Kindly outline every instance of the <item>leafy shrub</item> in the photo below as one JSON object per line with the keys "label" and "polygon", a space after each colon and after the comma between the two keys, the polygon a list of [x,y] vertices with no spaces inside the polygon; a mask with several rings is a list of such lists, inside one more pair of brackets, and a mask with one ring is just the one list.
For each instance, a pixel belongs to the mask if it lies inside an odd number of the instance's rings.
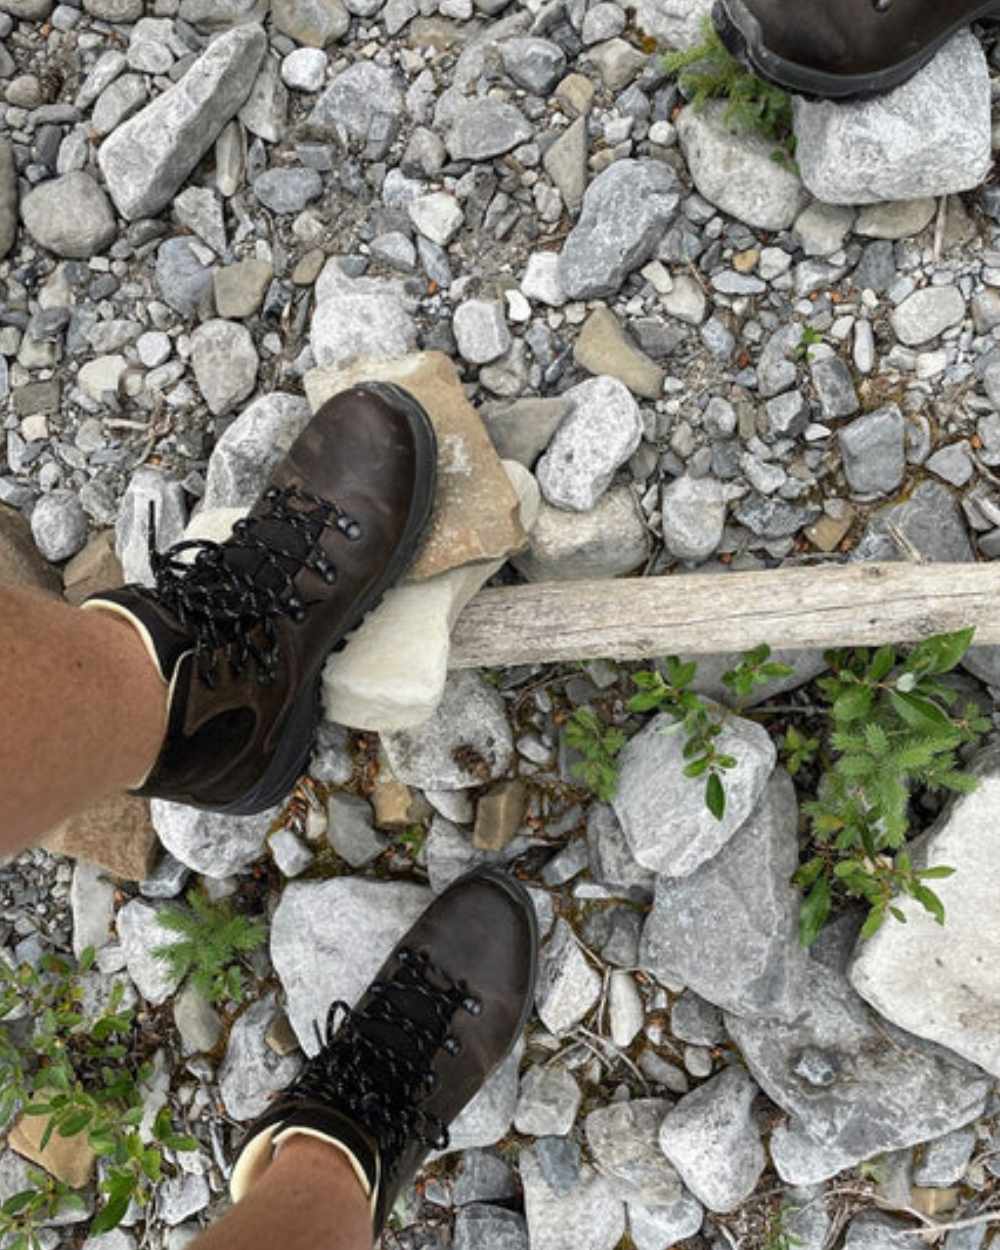
{"label": "leafy shrub", "polygon": [[235,912],[227,900],[212,902],[203,891],[192,889],[187,896],[188,909],[172,906],[161,909],[157,918],[162,927],[180,936],[178,941],[154,949],[153,954],[168,964],[173,974],[179,981],[190,975],[192,985],[210,1002],[243,1001],[243,977],[240,965],[241,958],[259,947],[266,938],[266,926]]}
{"label": "leafy shrub", "polygon": [[[169,1108],[162,1108],[151,1129],[155,1144],[145,1144],[139,1130],[144,1115],[141,1085],[152,1076],[152,1066],[138,1058],[133,1011],[122,1008],[123,986],[116,983],[107,1003],[95,1018],[86,1018],[81,1009],[83,991],[80,976],[94,965],[94,950],[87,948],[76,969],[65,959],[46,955],[37,969],[25,963],[15,968],[0,960],[0,1128],[7,1124],[20,1109],[25,1115],[48,1117],[41,1139],[43,1149],[55,1132],[65,1138],[85,1133],[92,1151],[108,1165],[99,1189],[104,1202],[91,1222],[89,1232],[92,1237],[118,1226],[133,1198],[142,1204],[148,1196],[148,1184],[160,1180],[163,1167],[162,1146],[180,1152],[198,1147],[192,1138],[174,1133]],[[67,1203],[83,1207],[79,1195],[41,1171],[29,1170],[30,1188],[9,1197],[0,1208],[0,1242],[10,1250],[35,1250],[41,1225]]]}

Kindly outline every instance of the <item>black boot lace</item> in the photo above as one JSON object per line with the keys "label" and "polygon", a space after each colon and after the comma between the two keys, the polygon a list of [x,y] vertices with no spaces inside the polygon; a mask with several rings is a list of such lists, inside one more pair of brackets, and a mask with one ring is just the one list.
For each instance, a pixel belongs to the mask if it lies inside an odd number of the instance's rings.
{"label": "black boot lace", "polygon": [[383,1176],[391,1175],[405,1148],[415,1140],[434,1151],[446,1149],[450,1140],[446,1124],[421,1106],[438,1084],[431,1064],[440,1049],[453,1056],[461,1054],[461,1043],[450,1031],[452,1017],[459,1009],[476,1017],[482,1011],[481,1002],[463,982],[455,982],[422,952],[403,949],[398,953],[399,967],[388,981],[374,981],[369,990],[372,1000],[359,1012],[341,1000],[331,1004],[326,1023],[326,1038],[316,1023],[320,1053],[308,1063],[289,1092],[335,1106],[368,1130],[379,1144]]}
{"label": "black boot lace", "polygon": [[[331,528],[351,542],[361,537],[361,526],[336,504],[295,487],[271,488],[265,494],[266,509],[235,524],[231,538],[222,544],[204,540],[181,541],[162,553],[156,551],[155,508],[151,501],[147,546],[157,599],[194,636],[197,670],[205,684],[213,688],[216,665],[223,655],[237,674],[252,662],[259,684],[273,682],[278,672],[278,645],[275,621],[284,615],[300,623],[314,602],[300,599],[293,581],[302,568],[311,569],[329,585],[336,583],[337,571],[318,547],[323,531]],[[194,561],[181,561],[181,553],[197,551]]]}

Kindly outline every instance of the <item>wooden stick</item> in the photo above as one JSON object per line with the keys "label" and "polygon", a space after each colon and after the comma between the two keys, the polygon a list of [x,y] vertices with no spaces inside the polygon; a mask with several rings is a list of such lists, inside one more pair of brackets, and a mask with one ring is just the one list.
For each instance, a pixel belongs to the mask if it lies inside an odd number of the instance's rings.
{"label": "wooden stick", "polygon": [[455,625],[450,662],[451,668],[488,667],[597,658],[642,659],[668,654],[742,651],[766,642],[773,648],[807,649],[919,641],[930,636],[974,626],[976,644],[1000,644],[1000,564],[920,564],[900,563],[835,565],[759,572],[546,583],[482,591],[468,604]]}

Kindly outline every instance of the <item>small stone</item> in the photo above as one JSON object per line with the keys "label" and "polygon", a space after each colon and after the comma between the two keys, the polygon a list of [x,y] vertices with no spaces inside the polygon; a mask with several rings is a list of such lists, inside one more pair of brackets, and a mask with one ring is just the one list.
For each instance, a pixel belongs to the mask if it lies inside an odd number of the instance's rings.
{"label": "small stone", "polygon": [[172,207],[173,215],[178,222],[192,231],[220,256],[226,251],[226,236],[221,201],[210,188],[189,187],[176,197]]}
{"label": "small stone", "polygon": [[700,284],[688,274],[680,274],[674,277],[672,290],[660,296],[660,303],[667,314],[687,324],[698,326],[704,321],[707,311],[707,298]]}
{"label": "small stone", "polygon": [[109,393],[113,400],[117,398],[120,381],[127,368],[127,362],[122,355],[107,355],[98,357],[82,366],[77,376],[78,384],[90,397],[99,403],[106,403]]}
{"label": "small stone", "polygon": [[726,512],[726,500],[720,483],[712,477],[694,478],[685,474],[670,483],[662,492],[662,516],[664,545],[675,558],[691,562],[700,562],[714,553],[722,539]]}
{"label": "small stone", "polygon": [[460,1208],[455,1220],[452,1244],[453,1250],[480,1250],[485,1246],[494,1247],[498,1250],[529,1250],[529,1239],[524,1217],[515,1212],[493,1205],[468,1204]]}
{"label": "small stone", "polygon": [[86,259],[105,250],[116,237],[117,224],[108,198],[92,176],[82,171],[74,171],[40,184],[25,197],[21,205],[21,216],[25,227],[38,244],[60,257]]}
{"label": "small stone", "polygon": [[225,416],[252,393],[256,384],[259,359],[249,331],[238,323],[221,319],[212,319],[201,324],[191,338],[191,357],[196,380],[210,410],[216,416]]}
{"label": "small stone", "polygon": [[800,242],[806,255],[826,257],[840,250],[852,228],[856,215],[854,209],[846,206],[825,204],[816,201],[809,205],[795,220],[794,233]]}
{"label": "small stone", "polygon": [[339,368],[359,357],[389,359],[406,356],[416,345],[416,329],[412,318],[395,294],[374,292],[366,293],[348,291],[320,303],[313,317],[310,338],[317,365],[328,368]]}
{"label": "small stone", "polygon": [[404,97],[395,75],[389,70],[368,61],[358,61],[345,68],[324,91],[307,119],[307,125],[316,137],[334,139],[363,151],[366,159],[379,160],[384,158],[396,136],[405,108]]}
{"label": "small stone", "polygon": [[370,862],[384,851],[387,842],[375,832],[371,806],[366,800],[347,794],[334,793],[328,801],[328,827],[327,838],[331,847],[353,868],[361,867]]}
{"label": "small stone", "polygon": [[662,1250],[697,1234],[702,1226],[704,1214],[702,1206],[685,1191],[674,1203],[650,1208],[630,1201],[627,1205],[630,1234],[636,1250]]}
{"label": "small stone", "polygon": [[155,368],[168,360],[172,351],[171,341],[167,335],[161,331],[147,331],[139,336],[136,342],[136,347],[141,363],[147,368]]}
{"label": "small stone", "polygon": [[210,878],[223,879],[244,868],[261,857],[265,849],[267,833],[276,814],[273,808],[251,816],[230,816],[163,800],[153,800],[151,806],[152,821],[162,843],[181,863]]}
{"label": "small stone", "polygon": [[406,207],[410,218],[417,230],[428,239],[442,247],[447,247],[461,229],[464,222],[464,212],[454,196],[442,191],[420,196],[408,203]]}
{"label": "small stone", "polygon": [[632,392],[645,398],[656,399],[662,395],[665,372],[640,351],[628,338],[613,312],[605,307],[599,307],[587,318],[574,347],[574,360],[590,373],[614,377],[626,385]]}
{"label": "small stone", "polygon": [[529,141],[533,135],[531,127],[521,112],[511,104],[489,97],[464,101],[458,111],[446,136],[446,144],[452,160],[485,161],[501,155]]}
{"label": "small stone", "polygon": [[69,490],[59,490],[43,496],[36,505],[31,515],[31,533],[37,548],[45,558],[53,562],[65,560],[74,555],[84,546],[87,538],[87,518],[76,495]]}
{"label": "small stone", "polygon": [[574,407],[557,431],[547,451],[538,464],[536,475],[545,498],[555,506],[579,512],[592,509],[609,486],[616,469],[634,453],[642,437],[642,424],[636,403],[622,383],[613,378],[599,377],[572,388],[565,396]]}
{"label": "small stone", "polygon": [[536,1007],[540,1020],[550,1032],[558,1036],[569,1032],[581,1022],[597,1002],[601,991],[601,979],[583,954],[569,925],[560,918],[541,954],[538,982],[536,989]]}
{"label": "small stone", "polygon": [[580,218],[565,243],[559,257],[559,277],[562,288],[571,300],[615,295],[628,275],[648,260],[675,210],[679,199],[677,178],[665,164],[652,161],[621,160],[616,162],[591,182],[584,197]]}
{"label": "small stone", "polygon": [[146,82],[141,74],[125,74],[109,84],[101,93],[95,105],[92,117],[92,125],[98,136],[103,137],[108,135],[146,104],[148,97]]}
{"label": "small stone", "polygon": [[156,285],[162,299],[172,308],[184,317],[193,317],[205,303],[206,299],[210,302],[212,285],[212,268],[194,249],[190,240],[184,236],[166,240],[158,249],[155,273]]}
{"label": "small stone", "polygon": [[290,878],[296,877],[304,871],[313,863],[315,856],[290,829],[282,829],[271,835],[269,845],[276,864],[284,876]]}
{"label": "small stone", "polygon": [[188,1055],[213,1051],[222,1034],[222,1021],[215,1009],[193,985],[188,982],[173,1001],[174,1022],[180,1036],[184,1055]]}
{"label": "small stone", "polygon": [[957,487],[964,486],[973,475],[974,465],[970,457],[967,443],[959,442],[941,448],[926,461],[926,468],[939,477]]}
{"label": "small stone", "polygon": [[319,48],[298,48],[282,59],[281,74],[282,80],[290,89],[306,93],[314,93],[321,90],[325,80],[327,64],[327,57]]}
{"label": "small stone", "polygon": [[945,330],[960,323],[966,315],[966,302],[957,286],[934,286],[920,289],[914,292],[891,312],[890,319],[894,331],[901,342],[908,346],[919,346],[936,338]]}
{"label": "small stone", "polygon": [[532,1250],[577,1250],[584,1245],[589,1250],[615,1250],[625,1230],[624,1204],[614,1195],[612,1184],[588,1166],[577,1164],[574,1180],[562,1180],[549,1161],[551,1151],[546,1143],[551,1143],[563,1152],[569,1149],[565,1139],[545,1138],[532,1149],[521,1150],[519,1168],[524,1191],[525,1210]]}
{"label": "small stone", "polygon": [[70,902],[73,918],[73,953],[78,960],[85,949],[92,946],[95,951],[111,942],[111,925],[113,920],[115,888],[107,879],[101,869],[84,861],[79,861],[74,865],[70,893]]}
{"label": "small stone", "polygon": [[843,461],[844,472],[851,490],[858,495],[888,494],[897,489],[902,481],[905,469],[904,421],[897,405],[891,405],[858,418],[837,432]]}
{"label": "small stone", "polygon": [[920,1186],[947,1186],[959,1183],[963,1178],[976,1143],[976,1130],[972,1126],[955,1130],[925,1144],[921,1161],[915,1165],[913,1172],[913,1182]]}
{"label": "small stone", "polygon": [[527,1070],[521,1080],[519,1097],[514,1118],[514,1127],[520,1133],[537,1137],[567,1135],[572,1129],[581,1100],[581,1093],[576,1080],[568,1070],[560,1065],[535,1065]]}
{"label": "small stone", "polygon": [[214,274],[214,288],[216,307],[219,317],[225,319],[239,319],[253,316],[260,308],[272,279],[273,273],[270,263],[255,259],[249,259],[216,270]]}
{"label": "small stone", "polygon": [[505,40],[499,45],[505,71],[516,84],[537,95],[546,96],[555,88],[565,71],[567,57],[558,44],[545,39],[530,37],[518,37]]}
{"label": "small stone", "polygon": [[226,1055],[219,1071],[219,1092],[228,1114],[235,1120],[246,1122],[264,1113],[274,1094],[285,1088],[298,1074],[302,1066],[301,1055],[278,1056],[266,1043],[265,1036],[277,1010],[276,996],[272,993],[255,1003],[238,1018],[230,1032]]}
{"label": "small stone", "polygon": [[660,1146],[694,1196],[710,1210],[721,1213],[732,1211],[752,1193],[766,1165],[766,1158],[759,1134],[749,1112],[758,1088],[743,1069],[733,1065],[684,1097],[664,1118],[659,1135]]}
{"label": "small stone", "polygon": [[591,1156],[598,1171],[607,1178],[616,1196],[627,1201],[635,1201],[651,1206],[665,1205],[676,1201],[682,1195],[682,1186],[676,1170],[659,1149],[660,1126],[671,1107],[667,1100],[645,1098],[600,1107],[586,1116],[584,1127]]}
{"label": "small stone", "polygon": [[265,207],[278,214],[299,213],[307,204],[321,195],[323,188],[322,178],[316,170],[308,167],[292,167],[288,168],[273,168],[259,175],[252,183],[254,195]]}
{"label": "small stone", "polygon": [[228,427],[216,443],[209,461],[203,502],[205,509],[250,509],[262,491],[271,472],[309,422],[311,414],[308,402],[298,395],[273,392],[257,399]]}
{"label": "small stone", "polygon": [[920,233],[931,223],[937,209],[936,199],[929,197],[899,200],[871,204],[863,208],[858,215],[854,230],[859,236],[885,240],[895,240],[911,237]]}
{"label": "small stone", "polygon": [[823,420],[834,420],[854,415],[859,409],[860,405],[849,369],[839,357],[831,357],[818,361],[812,365],[811,374],[822,408]]}
{"label": "small stone", "polygon": [[622,576],[645,564],[650,554],[650,541],[645,518],[631,487],[611,487],[590,510],[583,512],[571,512],[542,503],[530,532],[528,550],[511,558],[516,569],[530,581],[568,580]]}
{"label": "small stone", "polygon": [[459,352],[465,360],[478,365],[486,364],[503,355],[510,348],[511,338],[501,303],[477,299],[464,301],[456,310],[452,323]]}
{"label": "small stone", "polygon": [[473,833],[473,844],[478,850],[499,851],[508,845],[519,830],[527,802],[527,791],[524,783],[518,779],[498,782],[481,796],[477,804],[475,825]]}
{"label": "small stone", "polygon": [[176,992],[180,981],[166,961],[158,958],[153,952],[157,948],[171,944],[171,934],[159,922],[157,909],[144,901],[136,899],[126,904],[118,913],[116,923],[129,975],[144,999],[152,1006],[159,1006]]}
{"label": "small stone", "polygon": [[343,38],[350,26],[350,15],[341,0],[272,0],[272,14],[276,28],[299,43],[319,50]]}
{"label": "small stone", "polygon": [[615,1045],[627,1050],[643,1027],[645,1015],[644,1006],[634,980],[628,972],[617,970],[611,974],[609,989],[609,1017],[611,1038]]}
{"label": "small stone", "polygon": [[527,266],[521,282],[521,291],[530,300],[534,300],[555,308],[561,307],[567,302],[559,274],[560,263],[558,254],[550,252],[537,252],[529,256]]}
{"label": "small stone", "polygon": [[581,208],[586,188],[588,176],[587,165],[588,139],[586,118],[582,117],[571,124],[546,151],[543,158],[543,164],[546,172],[553,183],[558,189],[563,201],[570,212],[575,213]]}

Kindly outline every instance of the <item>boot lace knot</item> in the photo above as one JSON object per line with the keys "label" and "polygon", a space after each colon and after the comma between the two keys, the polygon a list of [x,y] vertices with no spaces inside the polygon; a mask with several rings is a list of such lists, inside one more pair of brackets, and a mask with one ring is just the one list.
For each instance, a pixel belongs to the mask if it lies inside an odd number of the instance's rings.
{"label": "boot lace knot", "polygon": [[326,1037],[315,1024],[320,1051],[291,1086],[296,1093],[323,1103],[331,1101],[373,1134],[378,1142],[384,1173],[390,1175],[407,1145],[415,1140],[434,1150],[446,1150],[450,1139],[445,1123],[422,1106],[439,1082],[432,1065],[439,1050],[451,1056],[461,1054],[461,1043],[451,1032],[451,1021],[458,1010],[477,1017],[483,1006],[463,982],[455,982],[422,952],[403,949],[398,954],[398,966],[390,980],[372,982],[369,1003],[360,1011],[339,1000],[331,1004],[326,1021]]}
{"label": "boot lace knot", "polygon": [[[237,674],[251,663],[261,686],[274,681],[278,670],[277,620],[284,616],[300,624],[315,601],[304,601],[297,592],[294,580],[302,569],[310,569],[328,585],[336,584],[337,568],[324,555],[319,544],[325,530],[334,530],[350,542],[361,537],[361,525],[336,504],[295,487],[270,487],[264,495],[265,509],[234,524],[232,537],[224,543],[202,540],[181,541],[161,553],[156,548],[155,505],[149,502],[148,553],[157,599],[194,636],[196,665],[201,679],[212,688],[219,659],[224,656]],[[179,558],[192,551],[195,558]]]}

